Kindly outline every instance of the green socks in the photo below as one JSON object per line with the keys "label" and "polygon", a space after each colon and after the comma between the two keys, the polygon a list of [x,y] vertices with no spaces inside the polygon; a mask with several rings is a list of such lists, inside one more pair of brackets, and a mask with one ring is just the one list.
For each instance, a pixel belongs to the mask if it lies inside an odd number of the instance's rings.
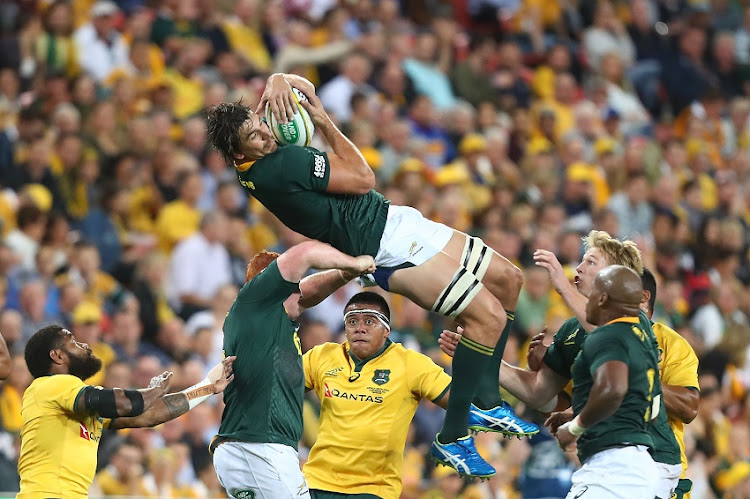
{"label": "green socks", "polygon": [[462,335],[456,348],[453,360],[453,377],[446,415],[442,429],[438,437],[439,442],[444,443],[453,442],[468,435],[468,414],[471,402],[477,389],[476,381],[489,367],[493,352],[491,347],[478,343]]}
{"label": "green socks", "polygon": [[512,325],[514,321],[514,311],[506,311],[507,317],[507,321],[500,338],[494,349],[490,363],[486,370],[481,373],[479,377],[477,389],[473,402],[477,407],[483,410],[488,410],[500,406],[502,402],[499,383],[499,372],[504,352]]}

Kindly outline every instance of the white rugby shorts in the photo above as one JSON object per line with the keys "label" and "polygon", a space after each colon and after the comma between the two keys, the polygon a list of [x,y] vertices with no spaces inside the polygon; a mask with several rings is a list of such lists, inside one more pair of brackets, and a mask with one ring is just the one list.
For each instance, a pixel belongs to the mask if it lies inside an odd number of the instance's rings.
{"label": "white rugby shorts", "polygon": [[595,454],[578,470],[572,475],[572,487],[565,499],[643,499],[656,497],[657,486],[659,479],[659,475],[656,464],[645,446],[626,446],[608,449]]}
{"label": "white rugby shorts", "polygon": [[454,229],[426,218],[417,210],[411,207],[390,205],[388,211],[386,224],[381,238],[379,250],[375,257],[375,267],[393,268],[408,263],[418,266],[424,263],[441,251],[447,245],[454,233]]}
{"label": "white rugby shorts", "polygon": [[214,452],[213,459],[214,465],[219,481],[233,499],[311,499],[307,483],[300,469],[297,451],[286,445],[274,443],[254,443],[230,441],[218,445]]}

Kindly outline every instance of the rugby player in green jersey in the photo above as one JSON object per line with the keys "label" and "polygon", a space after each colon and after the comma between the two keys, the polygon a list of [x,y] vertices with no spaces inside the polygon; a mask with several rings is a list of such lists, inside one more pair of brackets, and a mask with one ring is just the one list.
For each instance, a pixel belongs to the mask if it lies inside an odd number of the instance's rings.
{"label": "rugby player in green jersey", "polygon": [[231,497],[270,497],[282,499],[309,499],[310,495],[304,478],[299,468],[297,446],[302,434],[302,407],[305,385],[300,344],[295,321],[303,309],[314,305],[340,287],[346,279],[340,271],[321,272],[302,279],[308,269],[342,269],[354,276],[374,270],[373,258],[368,255],[355,257],[344,254],[326,244],[316,241],[307,241],[294,246],[281,255],[264,251],[257,254],[248,266],[246,283],[240,291],[223,324],[223,348],[225,356],[238,356],[233,365],[234,381],[224,392],[225,407],[219,431],[210,446],[218,478]]}
{"label": "rugby player in green jersey", "polygon": [[574,388],[572,400],[575,418],[557,428],[554,434],[563,450],[568,450],[577,445],[578,455],[583,466],[574,473],[568,498],[587,497],[604,498],[625,497],[656,498],[659,477],[655,463],[651,456],[655,446],[648,427],[662,409],[657,350],[653,346],[651,335],[641,327],[640,306],[643,295],[641,279],[634,271],[623,266],[609,266],[599,272],[595,279],[586,307],[586,322],[599,326],[588,334],[574,363],[572,371]]}
{"label": "rugby player in green jersey", "polygon": [[[443,426],[432,445],[431,454],[438,462],[455,468],[461,475],[490,477],[496,472],[477,452],[468,427],[521,436],[538,433],[538,426],[520,420],[500,397],[497,375],[523,279],[521,271],[508,260],[491,249],[481,240],[425,218],[414,208],[392,205],[374,190],[375,177],[359,150],[342,134],[327,115],[310,82],[296,75],[275,74],[270,78],[256,112],[240,104],[221,104],[208,113],[209,140],[236,169],[240,182],[246,190],[291,229],[313,239],[326,242],[348,255],[373,255],[377,269],[371,277],[383,289],[403,295],[425,308],[451,318],[463,326],[465,332],[456,349],[453,365],[452,393]],[[278,120],[283,123],[294,111],[292,85],[308,97],[302,104],[332,149],[327,154],[310,147],[281,146],[274,141],[270,129],[258,114],[268,101]]]}

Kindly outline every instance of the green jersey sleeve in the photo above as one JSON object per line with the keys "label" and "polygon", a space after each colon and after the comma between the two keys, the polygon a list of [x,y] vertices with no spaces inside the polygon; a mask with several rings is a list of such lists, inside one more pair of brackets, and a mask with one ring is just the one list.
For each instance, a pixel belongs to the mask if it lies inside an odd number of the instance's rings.
{"label": "green jersey sleeve", "polygon": [[325,192],[327,188],[330,176],[330,164],[326,153],[310,147],[292,146],[287,146],[280,149],[279,154],[274,160],[283,163],[278,171],[290,185],[306,190]]}
{"label": "green jersey sleeve", "polygon": [[571,378],[571,371],[574,360],[580,350],[580,346],[585,336],[585,332],[581,327],[580,322],[575,318],[571,318],[563,324],[554,336],[553,342],[548,349],[543,360],[546,365],[553,371],[564,378]]}
{"label": "green jersey sleeve", "polygon": [[269,303],[269,304],[282,302],[294,292],[299,289],[298,283],[293,283],[286,280],[281,276],[276,259],[268,267],[243,286],[239,293],[237,300],[244,303]]}
{"label": "green jersey sleeve", "polygon": [[588,336],[583,347],[589,361],[590,371],[592,378],[596,370],[605,363],[611,361],[619,361],[629,364],[628,347],[626,339],[621,328],[610,328],[605,326],[595,333]]}

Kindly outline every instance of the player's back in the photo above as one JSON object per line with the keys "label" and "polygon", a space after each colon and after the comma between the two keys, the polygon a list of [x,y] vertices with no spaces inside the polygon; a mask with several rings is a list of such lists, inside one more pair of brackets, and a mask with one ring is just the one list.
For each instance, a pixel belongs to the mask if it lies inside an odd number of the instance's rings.
{"label": "player's back", "polygon": [[88,490],[93,480],[96,468],[98,445],[103,428],[109,421],[92,414],[84,416],[73,413],[77,395],[85,385],[80,379],[70,375],[55,375],[36,378],[24,393],[22,407],[23,427],[21,433],[21,449],[18,466],[21,482],[21,492],[17,497],[24,499],[31,499],[55,497],[75,498],[88,496]]}
{"label": "player's back", "polygon": [[275,260],[266,269],[244,285],[226,317],[223,327],[224,335],[223,348],[226,356],[237,356],[234,366],[234,380],[223,393],[226,404],[219,432],[220,437],[240,440],[245,442],[278,443],[296,448],[302,432],[302,401],[304,394],[304,378],[299,341],[295,331],[296,326],[287,315],[283,305],[284,300],[299,288],[297,284],[288,282],[282,278]]}
{"label": "player's back", "polygon": [[573,396],[574,413],[579,414],[586,403],[591,389],[594,383],[593,374],[600,366],[609,361],[618,361],[626,363],[628,367],[628,389],[619,407],[613,415],[598,423],[587,428],[578,443],[579,455],[582,462],[598,452],[626,443],[632,445],[643,445],[653,448],[654,444],[653,439],[647,429],[647,422],[652,419],[653,399],[659,401],[661,392],[658,380],[658,365],[650,334],[641,328],[637,317],[625,317],[598,328],[587,335],[580,354],[574,363],[572,372],[574,385]]}
{"label": "player's back", "polygon": [[297,232],[313,239],[328,243],[343,252],[353,256],[368,254],[374,257],[377,252],[387,217],[389,202],[373,189],[365,195],[334,195],[326,192],[330,176],[330,165],[326,154],[310,147],[292,146],[280,146],[276,152],[254,162],[236,167],[240,182],[252,196],[256,198],[288,227]]}

